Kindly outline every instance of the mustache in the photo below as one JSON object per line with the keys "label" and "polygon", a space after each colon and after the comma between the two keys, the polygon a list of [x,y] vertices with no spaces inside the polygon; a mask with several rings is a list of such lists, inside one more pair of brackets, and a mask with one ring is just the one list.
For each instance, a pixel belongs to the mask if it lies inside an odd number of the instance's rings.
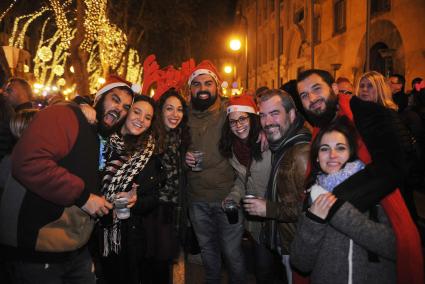
{"label": "mustache", "polygon": [[198,96],[205,94],[209,96],[210,97],[211,97],[211,93],[209,91],[205,90],[201,91],[199,91],[196,93],[196,97],[200,97]]}
{"label": "mustache", "polygon": [[323,99],[317,99],[317,100],[313,102],[310,104],[310,108],[315,105],[317,104],[326,101]]}
{"label": "mustache", "polygon": [[120,113],[118,111],[112,110],[108,112],[104,115],[109,114],[114,114],[115,115],[117,120],[121,119],[120,118]]}
{"label": "mustache", "polygon": [[266,130],[267,130],[271,128],[278,127],[279,129],[280,125],[278,124],[270,124],[272,125],[268,125],[263,128]]}

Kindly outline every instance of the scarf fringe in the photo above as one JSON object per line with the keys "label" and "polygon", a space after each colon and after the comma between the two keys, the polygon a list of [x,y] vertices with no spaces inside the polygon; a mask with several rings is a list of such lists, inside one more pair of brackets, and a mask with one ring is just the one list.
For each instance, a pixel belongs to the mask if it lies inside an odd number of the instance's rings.
{"label": "scarf fringe", "polygon": [[106,257],[112,252],[113,252],[118,255],[121,250],[121,240],[120,225],[120,221],[116,220],[113,221],[117,221],[109,228],[104,228],[103,231],[103,256]]}

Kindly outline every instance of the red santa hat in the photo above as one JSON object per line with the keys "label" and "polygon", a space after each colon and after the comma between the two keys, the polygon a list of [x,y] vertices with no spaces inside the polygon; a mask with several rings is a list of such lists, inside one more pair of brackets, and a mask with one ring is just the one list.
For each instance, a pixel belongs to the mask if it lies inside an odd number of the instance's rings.
{"label": "red santa hat", "polygon": [[190,87],[194,78],[195,78],[200,75],[206,74],[211,76],[215,81],[218,87],[219,86],[221,85],[221,80],[219,76],[216,68],[211,61],[207,60],[205,60],[201,62],[192,70],[192,72],[189,77],[188,84]]}
{"label": "red santa hat", "polygon": [[256,114],[258,113],[257,105],[256,104],[253,97],[249,95],[245,94],[244,94],[240,96],[235,96],[230,98],[229,103],[227,109],[227,115],[231,113],[232,112],[244,112]]}
{"label": "red santa hat", "polygon": [[97,102],[103,95],[109,91],[114,88],[121,87],[126,87],[130,89],[134,94],[139,93],[140,93],[142,87],[138,84],[134,84],[122,78],[117,75],[110,75],[106,80],[106,81],[100,89],[96,92],[94,101]]}

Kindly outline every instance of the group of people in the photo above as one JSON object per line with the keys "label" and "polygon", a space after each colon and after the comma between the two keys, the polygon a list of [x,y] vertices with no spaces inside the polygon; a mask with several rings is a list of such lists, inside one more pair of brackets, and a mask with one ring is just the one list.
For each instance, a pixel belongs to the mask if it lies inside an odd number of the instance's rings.
{"label": "group of people", "polygon": [[[14,137],[1,142],[10,146],[2,158],[0,172],[0,242],[5,276],[13,283],[167,283],[172,283],[172,265],[179,253],[189,224],[193,227],[200,249],[206,283],[220,283],[223,259],[231,283],[247,283],[247,267],[241,242],[246,234],[253,244],[256,283],[274,283],[280,269],[289,283],[423,283],[424,277],[421,243],[415,221],[412,191],[421,187],[411,187],[414,176],[423,183],[423,160],[413,132],[400,117],[385,78],[377,72],[369,72],[362,76],[355,91],[340,91],[339,86],[327,71],[316,69],[304,71],[285,89],[260,88],[254,96],[246,94],[225,99],[220,96],[221,79],[214,65],[206,59],[192,69],[187,79],[188,97],[174,89],[166,90],[156,101],[145,95],[135,93],[132,83],[112,75],[95,95],[94,104],[59,102],[40,111],[19,111],[2,119]],[[5,88],[5,100],[20,92],[13,85],[25,83],[11,79]],[[125,218],[120,215],[117,201],[124,199],[130,212]]]}

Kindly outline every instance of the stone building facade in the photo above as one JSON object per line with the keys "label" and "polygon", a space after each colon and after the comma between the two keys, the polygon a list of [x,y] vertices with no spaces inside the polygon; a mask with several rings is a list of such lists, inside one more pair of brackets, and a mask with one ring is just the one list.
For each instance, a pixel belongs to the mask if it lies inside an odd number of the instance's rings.
{"label": "stone building facade", "polygon": [[[238,76],[243,86],[247,86],[246,73],[248,73],[248,88],[252,90],[260,86],[279,87],[282,83],[295,78],[300,71],[311,68],[314,59],[314,67],[327,70],[338,77],[343,75],[354,82],[366,69],[366,30],[369,25],[369,70],[376,70],[386,75],[392,72],[406,75],[407,89],[409,89],[411,80],[416,77],[425,77],[425,41],[422,34],[425,27],[425,0],[371,0],[370,20],[367,26],[367,0],[239,0],[237,5],[236,22],[236,29],[240,35],[247,35],[247,56],[242,55],[237,58],[238,70],[248,70],[248,72],[239,72]],[[248,67],[244,64],[248,61]]]}

